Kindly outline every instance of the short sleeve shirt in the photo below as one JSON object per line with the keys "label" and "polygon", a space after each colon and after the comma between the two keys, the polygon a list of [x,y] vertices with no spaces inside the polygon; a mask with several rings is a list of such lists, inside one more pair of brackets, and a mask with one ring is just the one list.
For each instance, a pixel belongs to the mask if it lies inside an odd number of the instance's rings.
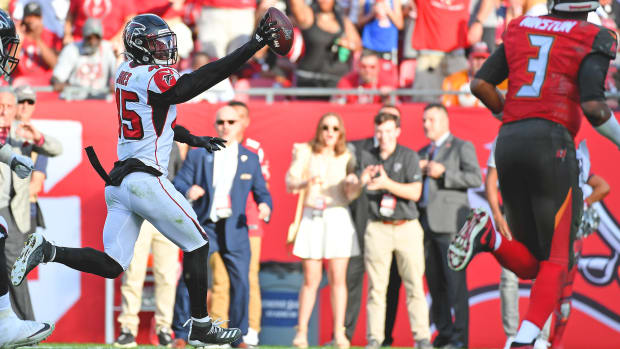
{"label": "short sleeve shirt", "polygon": [[49,158],[47,156],[40,154],[38,154],[36,161],[35,161],[33,170],[36,171],[40,172],[47,176],[47,167]]}
{"label": "short sleeve shirt", "polygon": [[492,144],[491,146],[490,153],[487,163],[487,167],[490,168],[496,168],[495,157],[495,150],[497,139],[495,139]]}
{"label": "short sleeve shirt", "polygon": [[[419,166],[419,157],[416,152],[409,148],[397,144],[395,151],[385,160],[380,157],[378,146],[370,151],[363,151],[360,163],[359,172],[370,165],[382,164],[389,178],[400,183],[408,183],[421,182],[422,178],[422,172]],[[385,217],[380,214],[380,204],[384,194],[390,194],[385,190],[376,191],[366,190],[366,194],[369,200],[369,220],[374,221],[405,220],[413,220],[418,218],[419,214],[416,205],[414,201],[395,196],[396,202],[394,213],[391,217]]]}
{"label": "short sleeve shirt", "polygon": [[105,89],[109,86],[111,78],[114,76],[116,67],[116,59],[112,49],[111,44],[107,41],[103,40],[98,48],[93,54],[89,55],[85,54],[83,45],[83,41],[70,44],[63,48],[58,59],[58,63],[54,68],[52,76],[62,82],[66,82],[73,86],[77,86],[86,87],[94,89]]}

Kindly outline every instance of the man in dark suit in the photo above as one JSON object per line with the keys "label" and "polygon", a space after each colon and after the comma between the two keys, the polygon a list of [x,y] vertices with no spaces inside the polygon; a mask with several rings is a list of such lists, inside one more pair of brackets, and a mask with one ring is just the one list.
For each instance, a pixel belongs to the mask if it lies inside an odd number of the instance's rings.
{"label": "man in dark suit", "polygon": [[[481,173],[473,144],[455,137],[450,133],[448,113],[444,105],[432,103],[424,107],[423,124],[426,137],[432,142],[419,151],[421,168],[424,175],[422,196],[418,204],[421,215],[420,221],[425,232],[426,276],[432,300],[431,317],[439,332],[433,344],[440,348],[468,348],[468,325],[469,321],[468,292],[465,272],[455,272],[448,267],[447,258],[448,247],[453,236],[464,223],[469,210],[467,189],[482,185]],[[451,317],[454,310],[454,321]]]}
{"label": "man in dark suit", "polygon": [[[257,155],[237,142],[242,126],[237,112],[231,106],[225,106],[217,111],[215,126],[218,136],[227,140],[227,147],[219,153],[208,153],[202,149],[194,149],[189,151],[186,159],[174,182],[176,188],[192,202],[200,223],[206,231],[209,238],[210,253],[219,252],[227,269],[231,285],[230,290],[229,327],[239,327],[245,336],[248,332],[249,279],[250,248],[245,209],[248,196],[251,190],[258,205],[259,219],[268,220],[272,207],[272,200],[261,171],[260,163]],[[245,343],[238,342],[233,345],[245,348]]]}

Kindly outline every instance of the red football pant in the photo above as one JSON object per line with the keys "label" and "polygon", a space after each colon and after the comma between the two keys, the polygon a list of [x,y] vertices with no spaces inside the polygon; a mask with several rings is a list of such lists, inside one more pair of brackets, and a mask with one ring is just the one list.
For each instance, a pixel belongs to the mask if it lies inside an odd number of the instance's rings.
{"label": "red football pant", "polygon": [[549,259],[541,262],[529,251],[525,245],[515,240],[502,239],[499,248],[492,253],[502,266],[512,271],[522,279],[536,279],[532,287],[530,295],[530,303],[525,318],[541,329],[550,315],[559,304],[561,294],[568,276],[570,233],[572,217],[571,203],[572,199],[572,191],[569,191],[564,202],[556,214],[555,227],[552,240]]}

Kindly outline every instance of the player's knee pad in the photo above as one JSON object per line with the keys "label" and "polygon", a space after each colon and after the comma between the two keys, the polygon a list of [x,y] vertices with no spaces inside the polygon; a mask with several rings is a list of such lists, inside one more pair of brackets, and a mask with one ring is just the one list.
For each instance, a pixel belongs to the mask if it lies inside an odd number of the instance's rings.
{"label": "player's knee pad", "polygon": [[118,277],[124,270],[124,269],[118,262],[108,255],[106,254],[104,265],[102,265],[102,276],[106,278],[113,279]]}

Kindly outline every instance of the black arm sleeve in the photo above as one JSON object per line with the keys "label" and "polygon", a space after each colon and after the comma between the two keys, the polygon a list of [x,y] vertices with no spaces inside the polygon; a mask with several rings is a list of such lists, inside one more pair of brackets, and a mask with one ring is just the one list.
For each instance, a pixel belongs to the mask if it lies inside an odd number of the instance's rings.
{"label": "black arm sleeve", "polygon": [[604,93],[605,91],[604,85],[611,58],[601,53],[596,52],[585,57],[581,64],[578,75],[578,82],[580,98],[580,102],[593,101],[604,101],[605,99]]}
{"label": "black arm sleeve", "polygon": [[171,105],[185,102],[205,91],[229,76],[256,53],[264,45],[252,39],[241,47],[230,54],[216,61],[209,63],[190,73],[182,75],[173,87],[163,93],[158,93],[148,90],[149,101],[164,105]]}
{"label": "black arm sleeve", "polygon": [[174,140],[182,143],[187,144],[193,147],[195,147],[199,146],[198,143],[199,137],[196,136],[191,134],[188,129],[180,125],[176,125],[173,130],[174,132]]}
{"label": "black arm sleeve", "polygon": [[504,44],[501,44],[485,62],[478,72],[475,74],[475,78],[483,80],[494,85],[498,85],[508,77],[509,70],[504,48]]}

